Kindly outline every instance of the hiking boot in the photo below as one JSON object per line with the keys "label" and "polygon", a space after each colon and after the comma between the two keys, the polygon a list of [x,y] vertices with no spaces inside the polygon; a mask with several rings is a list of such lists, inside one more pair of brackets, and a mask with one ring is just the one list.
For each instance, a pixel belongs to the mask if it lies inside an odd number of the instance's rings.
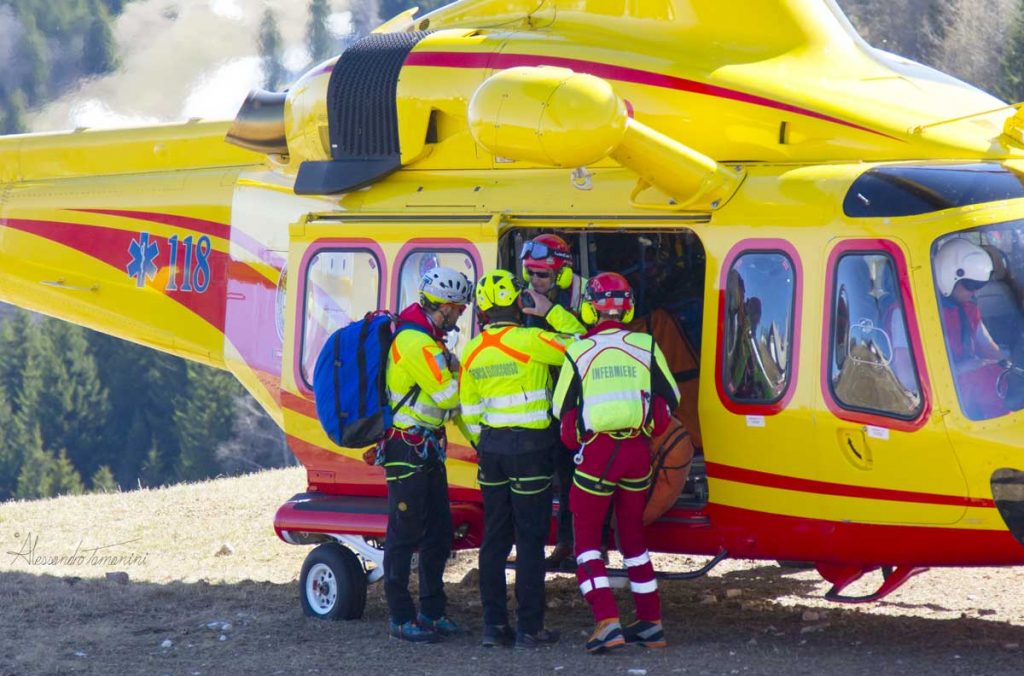
{"label": "hiking boot", "polygon": [[556,544],[551,553],[545,560],[546,568],[551,571],[565,570],[567,566],[575,571],[576,562],[573,556],[572,545],[568,543],[560,542]]}
{"label": "hiking boot", "polygon": [[441,641],[441,635],[433,630],[423,627],[413,621],[400,624],[393,622],[389,622],[389,632],[392,637],[403,640],[418,643],[435,643]]}
{"label": "hiking boot", "polygon": [[642,620],[637,620],[624,628],[622,633],[627,644],[633,645],[637,645],[649,648],[663,648],[667,646],[661,622],[653,622]]}
{"label": "hiking boot", "polygon": [[608,651],[624,646],[625,642],[622,629],[618,618],[610,618],[599,623],[585,645],[587,651],[591,653],[600,653]]}
{"label": "hiking boot", "polygon": [[481,645],[485,647],[510,646],[515,642],[516,634],[508,624],[503,625],[485,625],[482,632]]}
{"label": "hiking boot", "polygon": [[560,633],[556,631],[551,631],[543,628],[532,634],[520,631],[516,632],[514,648],[518,650],[527,649],[533,649],[556,643],[560,637]]}
{"label": "hiking boot", "polygon": [[442,616],[436,620],[428,617],[421,612],[418,615],[416,622],[419,626],[427,630],[435,632],[443,637],[447,637],[464,634],[465,630],[455,622],[446,616]]}

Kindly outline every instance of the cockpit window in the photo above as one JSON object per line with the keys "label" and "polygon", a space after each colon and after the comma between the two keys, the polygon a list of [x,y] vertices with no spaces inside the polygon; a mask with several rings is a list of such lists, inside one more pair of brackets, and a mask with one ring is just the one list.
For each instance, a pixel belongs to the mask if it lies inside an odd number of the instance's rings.
{"label": "cockpit window", "polygon": [[970,420],[981,420],[995,418],[1024,407],[1024,313],[1022,306],[1024,287],[1024,221],[1014,221],[959,232],[939,238],[932,247],[932,266],[946,347],[962,411]]}
{"label": "cockpit window", "polygon": [[832,301],[829,382],[834,399],[844,409],[906,420],[915,419],[921,412],[923,402],[918,374],[910,344],[905,311],[893,258],[883,251],[855,252],[842,254],[836,263]]}
{"label": "cockpit window", "polygon": [[1024,183],[1022,177],[999,163],[983,163],[917,166],[913,165],[895,165],[878,167],[868,170],[853,182],[844,200],[844,213],[850,217],[897,217],[915,215],[988,202],[1024,197]]}

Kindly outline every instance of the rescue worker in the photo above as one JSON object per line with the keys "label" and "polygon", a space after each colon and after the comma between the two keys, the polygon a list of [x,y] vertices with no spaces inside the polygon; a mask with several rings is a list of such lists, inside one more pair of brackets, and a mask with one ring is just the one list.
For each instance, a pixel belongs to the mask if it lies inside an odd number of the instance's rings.
{"label": "rescue worker", "polygon": [[[390,618],[389,631],[392,637],[415,642],[436,642],[443,636],[461,633],[460,627],[446,616],[446,601],[442,577],[451,547],[453,532],[445,464],[445,422],[458,409],[457,359],[446,349],[444,341],[471,300],[472,284],[462,273],[443,267],[434,267],[421,278],[419,300],[401,311],[398,319],[421,329],[398,331],[389,351],[386,369],[386,386],[394,412],[392,428],[386,433],[381,450],[388,488],[388,522],[383,561],[386,597]],[[419,550],[420,611],[418,615],[408,588],[412,554]]]}
{"label": "rescue worker", "polygon": [[[515,648],[532,648],[557,642],[559,634],[544,628],[545,590],[544,546],[551,526],[551,487],[554,453],[561,450],[550,410],[552,383],[551,367],[560,366],[571,337],[522,326],[523,314],[518,302],[525,284],[508,271],[498,270],[483,275],[476,286],[476,312],[483,331],[464,348],[460,381],[462,421],[479,455],[478,476],[484,504],[484,533],[479,555],[480,590],[484,616],[483,647],[515,642]],[[517,620],[514,634],[510,626],[506,595],[506,560],[514,543],[516,547],[516,584]]]}
{"label": "rescue worker", "polygon": [[[580,339],[569,346],[553,395],[553,413],[561,419],[561,436],[567,447],[579,449],[575,456],[576,469],[570,500],[573,514],[577,576],[582,594],[589,604],[597,624],[585,647],[589,652],[600,652],[631,643],[653,648],[666,646],[653,566],[644,541],[642,516],[651,479],[649,436],[662,434],[678,401],[678,391],[664,356],[650,335],[624,329],[634,313],[632,292],[627,280],[617,273],[600,273],[588,281],[581,310],[581,319],[594,326]],[[636,607],[636,621],[623,629],[600,551],[603,520],[611,500],[615,507],[619,545],[626,565]]]}
{"label": "rescue worker", "polygon": [[940,302],[941,316],[961,402],[967,416],[973,420],[986,419],[1000,416],[1009,412],[1004,399],[999,396],[997,383],[1005,368],[1000,362],[1008,357],[992,337],[982,318],[975,294],[990,281],[994,268],[992,260],[988,253],[979,246],[963,238],[954,238],[944,243],[936,253],[933,265],[937,284],[941,294]]}
{"label": "rescue worker", "polygon": [[[525,242],[521,254],[523,276],[530,286],[526,293],[531,299],[524,303],[523,313],[527,315],[526,326],[537,326],[566,334],[581,335],[586,329],[578,319],[579,307],[585,281],[572,270],[572,252],[565,240],[555,234],[543,234]],[[571,557],[573,548],[571,511],[568,504],[573,470],[570,453],[557,453],[555,464],[559,490],[559,508],[556,546],[547,560],[548,569],[557,569]]]}

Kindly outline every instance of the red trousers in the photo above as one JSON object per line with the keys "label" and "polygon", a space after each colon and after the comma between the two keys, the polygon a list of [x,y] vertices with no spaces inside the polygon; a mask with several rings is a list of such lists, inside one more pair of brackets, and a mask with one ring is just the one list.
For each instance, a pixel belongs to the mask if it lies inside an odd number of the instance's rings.
{"label": "red trousers", "polygon": [[636,619],[656,622],[661,620],[660,602],[652,563],[644,541],[642,518],[651,477],[649,438],[645,436],[620,440],[601,434],[584,448],[582,463],[577,466],[570,495],[570,504],[573,516],[577,576],[581,591],[589,604],[597,622],[620,616],[608,580],[606,568],[600,553],[603,525],[610,503],[614,502],[617,523],[616,528],[620,550],[626,565],[636,607]]}

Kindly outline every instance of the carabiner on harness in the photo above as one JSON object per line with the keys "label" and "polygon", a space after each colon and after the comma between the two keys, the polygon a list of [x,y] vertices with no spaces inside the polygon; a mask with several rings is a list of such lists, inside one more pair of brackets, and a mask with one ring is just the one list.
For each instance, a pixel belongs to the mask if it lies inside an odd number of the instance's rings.
{"label": "carabiner on harness", "polygon": [[591,435],[590,438],[584,441],[581,441],[581,445],[579,449],[573,457],[574,464],[578,466],[583,464],[584,458],[584,451],[586,447],[597,435]]}

